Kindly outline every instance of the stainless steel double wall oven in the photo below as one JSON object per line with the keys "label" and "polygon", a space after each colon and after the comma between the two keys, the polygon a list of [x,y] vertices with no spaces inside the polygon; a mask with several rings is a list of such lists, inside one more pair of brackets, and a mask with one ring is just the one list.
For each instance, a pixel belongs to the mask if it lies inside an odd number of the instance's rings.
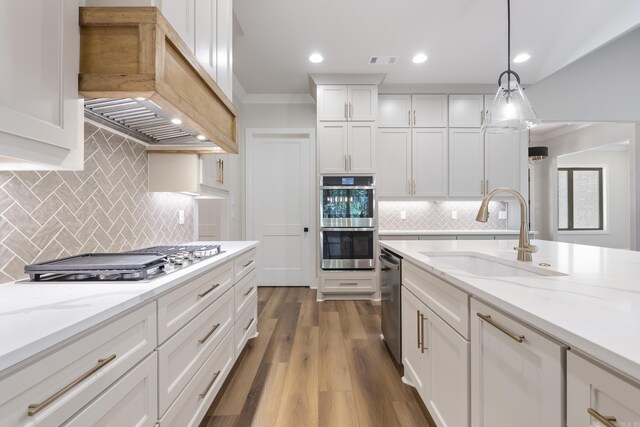
{"label": "stainless steel double wall oven", "polygon": [[371,270],[375,268],[375,229],[377,220],[375,202],[375,182],[373,176],[323,176],[320,180],[320,223],[322,262],[320,267],[324,270],[358,270],[362,269]]}

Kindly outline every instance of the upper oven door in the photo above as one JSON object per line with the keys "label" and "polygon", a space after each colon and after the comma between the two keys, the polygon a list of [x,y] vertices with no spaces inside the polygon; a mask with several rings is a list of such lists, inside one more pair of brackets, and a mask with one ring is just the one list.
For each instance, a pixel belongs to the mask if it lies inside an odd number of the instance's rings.
{"label": "upper oven door", "polygon": [[361,187],[353,188],[331,187],[323,187],[321,190],[321,227],[373,228],[375,225],[374,216],[374,189]]}

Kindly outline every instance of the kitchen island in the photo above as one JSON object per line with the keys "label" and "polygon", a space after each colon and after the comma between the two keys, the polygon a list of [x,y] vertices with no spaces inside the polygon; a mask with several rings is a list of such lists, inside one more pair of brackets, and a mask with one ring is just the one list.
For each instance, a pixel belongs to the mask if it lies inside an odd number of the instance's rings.
{"label": "kitchen island", "polygon": [[[507,419],[517,413],[526,421],[527,408],[537,408],[530,415],[531,425],[587,425],[597,403],[606,407],[599,412],[617,415],[619,421],[640,422],[640,252],[545,241],[533,241],[539,248],[531,263],[516,262],[516,241],[414,241],[380,241],[381,246],[403,257],[403,310],[417,307],[418,326],[415,313],[403,314],[403,337],[412,345],[403,345],[403,361],[406,381],[421,391],[426,404],[440,425],[446,422],[447,407],[464,407],[465,396],[470,395],[469,423],[473,426],[503,425],[495,417],[497,412]],[[433,390],[442,367],[431,366],[438,357],[458,363],[454,371],[468,374],[455,386],[460,402],[445,401]],[[450,348],[458,349],[444,358],[443,344],[437,348],[437,338],[450,331]],[[429,353],[425,369],[420,358],[423,353]],[[537,403],[518,405],[518,398],[524,401]],[[583,384],[603,378],[598,384]],[[502,378],[502,369],[511,371]],[[537,418],[544,412],[548,418]]]}

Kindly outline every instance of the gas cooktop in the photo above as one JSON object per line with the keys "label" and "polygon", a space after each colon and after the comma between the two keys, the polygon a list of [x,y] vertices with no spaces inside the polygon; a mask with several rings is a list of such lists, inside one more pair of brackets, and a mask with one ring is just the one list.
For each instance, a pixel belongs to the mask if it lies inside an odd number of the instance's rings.
{"label": "gas cooktop", "polygon": [[177,245],[175,246],[158,246],[140,249],[122,253],[97,253],[74,256],[26,266],[25,271],[33,281],[130,281],[152,279],[174,272],[205,259],[221,253],[221,245]]}

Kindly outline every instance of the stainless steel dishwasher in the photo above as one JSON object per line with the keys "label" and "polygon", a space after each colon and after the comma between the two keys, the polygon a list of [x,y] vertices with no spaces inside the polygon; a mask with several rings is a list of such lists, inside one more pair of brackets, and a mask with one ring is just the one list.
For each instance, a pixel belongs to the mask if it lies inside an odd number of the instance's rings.
{"label": "stainless steel dishwasher", "polygon": [[383,338],[389,350],[395,359],[397,363],[401,363],[401,301],[401,268],[402,258],[387,249],[383,248],[379,257],[381,265],[380,276],[381,304],[381,326]]}

